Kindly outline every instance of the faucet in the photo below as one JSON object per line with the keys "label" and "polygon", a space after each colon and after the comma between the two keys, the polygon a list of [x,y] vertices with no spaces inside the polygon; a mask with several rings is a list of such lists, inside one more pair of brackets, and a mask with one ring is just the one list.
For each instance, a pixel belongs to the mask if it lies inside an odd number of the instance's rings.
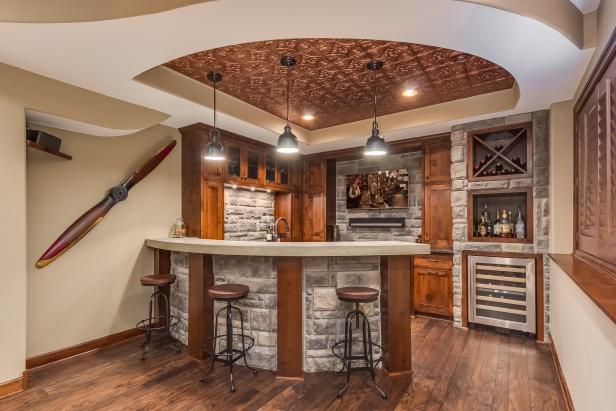
{"label": "faucet", "polygon": [[[287,233],[289,233],[290,229],[288,222],[284,217],[281,217],[276,220],[274,224],[273,237],[273,241],[281,242],[281,236],[285,238]],[[278,226],[280,221],[283,221],[285,225],[285,231],[283,232],[279,232],[278,230]]]}

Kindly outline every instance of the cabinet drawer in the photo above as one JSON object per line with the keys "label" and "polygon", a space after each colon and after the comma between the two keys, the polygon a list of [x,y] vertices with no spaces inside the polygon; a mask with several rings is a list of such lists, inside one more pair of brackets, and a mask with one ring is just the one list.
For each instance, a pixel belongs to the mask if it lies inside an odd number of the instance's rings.
{"label": "cabinet drawer", "polygon": [[447,255],[441,256],[429,255],[431,256],[418,256],[414,257],[414,266],[424,268],[435,270],[446,270],[451,271],[453,265],[453,261],[452,256]]}
{"label": "cabinet drawer", "polygon": [[415,274],[419,276],[421,275],[432,276],[450,276],[453,274],[452,273],[451,269],[437,269],[419,268],[415,268]]}

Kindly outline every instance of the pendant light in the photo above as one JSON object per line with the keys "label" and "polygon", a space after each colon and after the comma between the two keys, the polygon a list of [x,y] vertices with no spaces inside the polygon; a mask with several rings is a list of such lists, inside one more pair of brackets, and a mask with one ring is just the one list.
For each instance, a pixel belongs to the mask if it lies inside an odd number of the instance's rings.
{"label": "pendant light", "polygon": [[287,67],[287,101],[286,124],[284,128],[284,132],[279,136],[277,144],[277,151],[280,153],[297,153],[299,150],[299,145],[297,137],[292,132],[289,122],[290,92],[290,67],[294,66],[297,62],[295,58],[291,56],[282,56],[280,64]]}
{"label": "pendant light", "polygon": [[367,68],[374,73],[374,118],[372,126],[372,133],[366,142],[364,155],[369,156],[378,156],[387,154],[387,148],[384,139],[378,134],[380,133],[377,121],[377,76],[376,71],[381,69],[383,66],[383,62],[377,60],[368,63]]}
{"label": "pendant light", "polygon": [[205,159],[211,161],[220,161],[225,160],[225,156],[224,149],[221,143],[220,133],[216,126],[216,115],[217,111],[216,102],[216,83],[222,80],[222,74],[213,71],[207,74],[207,79],[213,83],[214,92],[213,96],[214,100],[213,109],[213,127],[210,131],[210,139],[206,148]]}

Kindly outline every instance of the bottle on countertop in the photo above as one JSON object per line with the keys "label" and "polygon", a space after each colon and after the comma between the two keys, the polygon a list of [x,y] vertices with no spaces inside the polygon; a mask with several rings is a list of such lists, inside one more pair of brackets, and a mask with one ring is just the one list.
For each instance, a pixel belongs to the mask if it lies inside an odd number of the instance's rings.
{"label": "bottle on countertop", "polygon": [[521,211],[520,207],[517,208],[517,213],[515,227],[515,232],[516,238],[520,239],[525,238],[525,225],[523,217]]}
{"label": "bottle on countertop", "polygon": [[268,227],[267,231],[266,232],[266,241],[268,242],[272,242],[273,240],[273,233],[271,227]]}

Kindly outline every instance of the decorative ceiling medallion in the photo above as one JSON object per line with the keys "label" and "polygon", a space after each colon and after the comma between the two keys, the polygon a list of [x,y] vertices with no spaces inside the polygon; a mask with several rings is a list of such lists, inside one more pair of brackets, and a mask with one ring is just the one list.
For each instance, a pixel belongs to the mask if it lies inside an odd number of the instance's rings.
{"label": "decorative ceiling medallion", "polygon": [[[383,60],[388,62],[379,73],[378,87],[379,91],[378,116],[385,115],[512,88],[515,82],[511,74],[501,67],[477,56],[448,49],[417,44],[375,40],[331,39],[285,39],[248,43],[203,51],[168,62],[166,66],[208,85],[206,74],[213,70],[221,73],[227,80],[219,85],[219,90],[284,119],[286,114],[286,68],[280,65],[280,56],[291,55],[297,58],[297,64],[290,73],[291,103],[290,121],[309,130],[314,130],[365,119],[372,118],[373,80],[365,67],[371,60]],[[409,88],[416,90],[417,94],[411,98],[403,97],[403,91]],[[301,117],[308,108],[313,116],[313,120],[305,120]]]}

